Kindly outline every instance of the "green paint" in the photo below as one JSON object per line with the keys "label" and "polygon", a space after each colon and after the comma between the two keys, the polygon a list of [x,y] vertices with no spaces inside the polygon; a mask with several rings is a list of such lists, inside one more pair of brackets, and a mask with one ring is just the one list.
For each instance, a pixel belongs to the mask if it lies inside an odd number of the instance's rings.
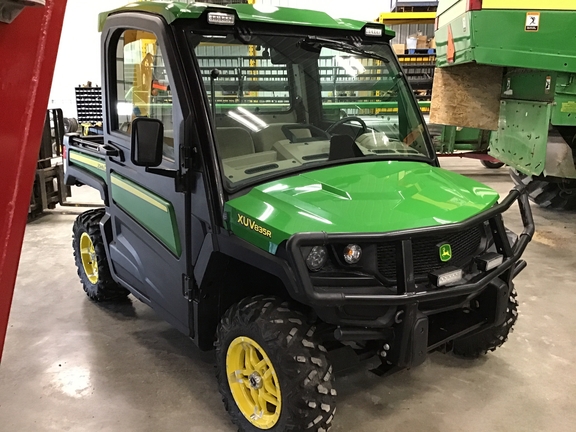
{"label": "green paint", "polygon": [[[468,12],[453,20],[448,24],[441,27],[436,31],[435,36],[437,47],[437,66],[441,67],[470,62],[474,60],[473,47],[472,40],[470,36],[470,19],[471,13]],[[447,58],[448,27],[452,28],[451,29],[456,50],[454,63],[448,63]]]}
{"label": "green paint", "polygon": [[[576,20],[576,11],[562,11],[544,10],[540,12],[540,27],[538,32],[526,32],[525,27],[527,10],[482,10],[463,14],[450,22],[456,46],[456,58],[454,64],[468,63],[473,61],[482,64],[568,72],[576,72],[576,44],[566,42],[572,34]],[[451,65],[447,62],[448,23],[436,32],[438,66],[442,67]],[[467,30],[463,28],[463,19],[468,21]]]}
{"label": "green paint", "polygon": [[525,100],[547,102],[552,102],[554,98],[557,79],[557,72],[545,71],[518,69],[511,68],[504,76],[502,94],[502,99]]}
{"label": "green paint", "polygon": [[487,150],[489,145],[490,133],[482,130],[469,128],[459,128],[455,126],[443,126],[440,140],[437,144],[437,152],[444,154],[454,153],[456,151],[469,151],[467,150],[483,151]]}
{"label": "green paint", "polygon": [[[572,42],[576,10],[568,6],[556,11],[552,3],[541,2],[536,9],[519,0],[509,1],[505,3],[493,0],[483,2],[484,7],[481,11],[465,12],[465,0],[441,0],[438,7],[438,15],[441,26],[436,33],[437,51],[437,65],[443,67],[468,63],[506,67],[502,87],[499,129],[490,135],[490,154],[500,160],[526,174],[535,175],[545,174],[548,145],[548,131],[550,126],[576,126],[576,45]],[[537,9],[540,14],[538,31],[526,31],[526,14]],[[452,31],[456,51],[454,64],[447,61],[448,27]],[[481,150],[484,145],[479,143],[473,150]],[[454,139],[457,144],[447,143],[459,149],[458,140]],[[447,133],[446,138],[453,139],[453,135]]]}
{"label": "green paint", "polygon": [[362,31],[367,24],[373,27],[380,27],[385,28],[385,34],[391,37],[395,37],[395,32],[378,23],[361,21],[345,18],[334,18],[324,12],[280,7],[271,9],[272,12],[262,12],[258,10],[258,6],[243,4],[235,4],[229,6],[236,10],[241,21],[249,21],[253,22],[283,24],[327,28],[352,31]]}
{"label": "green paint", "polygon": [[576,126],[576,74],[558,73],[555,88],[555,96],[554,101],[555,103],[552,109],[551,123],[555,126]]}
{"label": "green paint", "polygon": [[443,262],[447,262],[451,260],[453,255],[452,253],[452,249],[450,244],[444,244],[440,246],[439,251],[440,260]]}
{"label": "green paint", "polygon": [[[106,20],[112,14],[123,12],[140,12],[149,13],[162,16],[169,24],[178,19],[197,19],[206,10],[207,4],[192,4],[172,2],[161,2],[147,1],[145,2],[136,2],[128,4],[126,6],[99,14],[99,31],[102,31]],[[221,5],[218,9],[229,9]]]}
{"label": "green paint", "polygon": [[515,167],[525,174],[540,175],[544,171],[546,163],[546,153],[552,104],[548,103],[532,101],[502,101],[501,105],[498,131],[492,134],[490,146],[490,154],[501,161]]}
{"label": "green paint", "polygon": [[180,238],[176,219],[174,209],[172,204],[155,194],[124,177],[115,173],[111,173],[112,191],[112,198],[116,204],[168,248],[172,253],[178,257],[181,255],[181,249]]}
{"label": "green paint", "polygon": [[[387,232],[415,228],[439,226],[463,221],[493,206],[498,199],[498,194],[492,189],[466,177],[422,163],[393,161],[380,161],[351,164],[329,168],[290,177],[255,187],[247,194],[226,203],[226,211],[229,215],[229,227],[233,233],[268,252],[271,243],[278,245],[294,234],[300,232],[363,233]],[[258,233],[238,220],[240,215],[245,216],[271,232],[271,238]]]}
{"label": "green paint", "polygon": [[280,7],[271,9],[270,12],[262,12],[258,5],[238,4],[227,6],[217,6],[204,3],[193,3],[145,1],[146,2],[131,3],[121,8],[99,14],[99,30],[102,31],[107,17],[114,13],[125,12],[142,12],[160,15],[170,24],[179,19],[198,19],[207,8],[235,13],[240,21],[271,24],[284,24],[302,26],[334,29],[361,32],[367,24],[373,27],[382,27],[387,40],[395,36],[395,32],[378,23],[361,21],[344,18],[340,19],[332,17],[324,12]]}
{"label": "green paint", "polygon": [[568,73],[557,73],[556,94],[570,95],[574,95],[574,99],[576,100],[576,75]]}
{"label": "green paint", "polygon": [[73,150],[68,151],[69,164],[86,170],[96,175],[105,181],[107,180],[106,173],[106,167],[104,159],[99,158],[90,156]]}

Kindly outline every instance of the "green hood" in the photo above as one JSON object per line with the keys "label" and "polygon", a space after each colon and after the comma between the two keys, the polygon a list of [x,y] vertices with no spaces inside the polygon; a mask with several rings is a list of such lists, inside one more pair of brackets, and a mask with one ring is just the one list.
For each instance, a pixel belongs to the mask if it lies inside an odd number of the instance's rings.
{"label": "green hood", "polygon": [[380,161],[345,165],[323,169],[264,184],[253,189],[248,194],[227,203],[229,227],[235,234],[266,250],[274,253],[278,244],[298,232],[363,233],[379,233],[423,227],[430,227],[461,222],[491,207],[497,202],[499,195],[492,189],[467,177],[422,163],[391,161]]}

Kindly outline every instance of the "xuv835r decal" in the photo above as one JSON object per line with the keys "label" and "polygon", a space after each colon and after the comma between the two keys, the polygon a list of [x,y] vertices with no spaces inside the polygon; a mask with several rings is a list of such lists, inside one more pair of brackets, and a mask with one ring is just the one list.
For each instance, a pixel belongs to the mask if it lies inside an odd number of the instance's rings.
{"label": "xuv835r decal", "polygon": [[237,219],[238,224],[242,225],[268,238],[272,238],[272,232],[269,230],[259,225],[253,220],[242,214],[238,214],[238,221]]}

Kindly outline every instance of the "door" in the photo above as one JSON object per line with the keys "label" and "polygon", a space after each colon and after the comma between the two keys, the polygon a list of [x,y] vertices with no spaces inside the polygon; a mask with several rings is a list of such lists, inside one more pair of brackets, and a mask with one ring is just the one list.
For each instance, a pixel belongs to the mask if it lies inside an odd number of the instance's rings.
{"label": "door", "polygon": [[116,276],[142,300],[150,305],[171,324],[188,334],[189,308],[183,281],[187,273],[186,227],[188,222],[186,193],[178,192],[175,178],[147,172],[145,168],[135,166],[130,159],[131,127],[134,118],[145,117],[161,120],[164,125],[163,161],[159,168],[166,173],[180,170],[180,146],[183,127],[183,114],[170,66],[172,62],[162,32],[152,26],[147,27],[143,18],[143,25],[132,28],[116,29],[107,40],[106,72],[108,85],[106,93],[108,117],[105,140],[112,152],[117,148],[120,154],[108,156],[107,171],[110,196],[109,211],[112,229],[112,239],[109,245],[109,252]]}

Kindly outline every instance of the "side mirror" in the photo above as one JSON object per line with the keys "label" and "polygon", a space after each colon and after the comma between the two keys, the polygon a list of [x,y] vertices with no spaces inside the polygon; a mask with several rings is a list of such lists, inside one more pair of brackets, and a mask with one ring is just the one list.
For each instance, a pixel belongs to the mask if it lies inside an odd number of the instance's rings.
{"label": "side mirror", "polygon": [[164,136],[164,128],[163,124],[160,120],[141,117],[134,120],[132,124],[131,149],[131,159],[133,164],[137,166],[148,167],[156,167],[160,165],[162,161],[163,144]]}

